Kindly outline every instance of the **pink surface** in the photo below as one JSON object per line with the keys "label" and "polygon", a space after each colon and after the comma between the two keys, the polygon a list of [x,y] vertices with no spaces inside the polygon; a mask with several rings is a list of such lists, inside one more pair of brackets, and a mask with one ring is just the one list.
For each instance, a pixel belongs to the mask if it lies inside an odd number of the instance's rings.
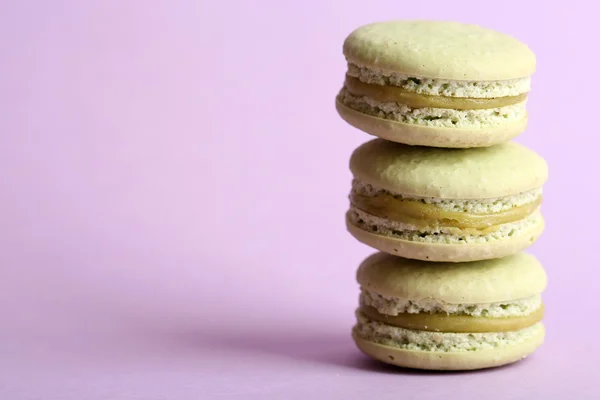
{"label": "pink surface", "polygon": [[[434,1],[415,3],[392,1],[266,1],[260,6],[247,1],[63,1],[4,1],[0,7],[0,399],[288,399],[489,398],[599,398],[598,293],[597,213],[598,177],[597,14],[588,1],[539,4],[532,2]],[[547,267],[551,283],[546,294],[548,339],[536,356],[511,367],[469,374],[430,374],[386,368],[357,353],[348,335],[358,294],[353,271],[370,250],[351,239],[342,225],[350,181],[347,163],[351,150],[369,137],[344,124],[334,111],[333,99],[342,82],[345,65],[340,46],[345,36],[359,24],[390,18],[452,19],[483,24],[518,36],[536,50],[539,65],[530,99],[530,129],[519,140],[540,152],[549,161],[551,178],[544,193],[548,230],[532,250]]]}

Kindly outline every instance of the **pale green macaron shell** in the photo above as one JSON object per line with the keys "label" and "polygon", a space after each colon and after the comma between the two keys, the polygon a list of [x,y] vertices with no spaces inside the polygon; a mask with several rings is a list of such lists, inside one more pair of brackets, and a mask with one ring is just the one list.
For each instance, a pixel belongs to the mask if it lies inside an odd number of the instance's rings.
{"label": "pale green macaron shell", "polygon": [[493,303],[517,300],[540,294],[547,288],[547,275],[539,261],[533,255],[523,252],[502,258],[460,263],[433,263],[393,256],[382,252],[371,254],[362,262],[357,271],[356,278],[361,287],[379,295],[407,299],[417,303],[422,300],[430,300],[453,304],[470,304]]}
{"label": "pale green macaron shell", "polygon": [[535,56],[525,44],[508,35],[476,25],[445,21],[387,21],[365,25],[352,32],[344,42],[343,51],[348,61],[360,65],[385,71],[392,71],[408,75],[450,80],[483,81],[509,80],[527,77],[534,73],[536,64]]}
{"label": "pale green macaron shell", "polygon": [[481,199],[503,197],[513,195],[540,187],[546,182],[548,175],[548,167],[544,159],[534,151],[516,142],[510,142],[491,147],[466,149],[446,149],[426,147],[410,146],[378,139],[374,139],[358,147],[353,153],[350,159],[350,169],[354,177],[364,182],[392,192],[408,195],[449,199]]}
{"label": "pale green macaron shell", "polygon": [[[441,21],[385,21],[362,26],[351,33],[343,43],[343,53],[349,65],[348,75],[365,83],[400,88],[414,93],[452,98],[466,98],[485,99],[528,94],[530,77],[535,72],[536,60],[534,53],[523,43],[511,36],[475,25]],[[455,148],[484,147],[507,141],[523,132],[527,125],[526,101],[504,107],[472,110],[460,110],[451,108],[411,108],[401,102],[382,101],[353,93],[345,84],[336,101],[336,107],[341,117],[355,127],[369,134],[393,141],[414,145]]]}

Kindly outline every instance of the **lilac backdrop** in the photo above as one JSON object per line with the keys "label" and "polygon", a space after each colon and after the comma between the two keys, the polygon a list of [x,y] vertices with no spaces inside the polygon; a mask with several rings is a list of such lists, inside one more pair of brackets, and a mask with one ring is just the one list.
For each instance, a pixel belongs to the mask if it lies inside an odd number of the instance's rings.
{"label": "lilac backdrop", "polygon": [[[0,4],[0,399],[249,399],[364,398],[369,394],[382,398],[536,398],[546,395],[598,398],[597,339],[599,257],[596,250],[598,150],[597,112],[597,14],[590,0],[555,3],[462,1],[263,1],[260,6],[249,1],[20,1]],[[508,368],[469,374],[428,374],[391,369],[367,360],[355,350],[349,336],[357,294],[354,269],[372,251],[351,239],[342,224],[350,181],[347,163],[352,149],[370,138],[342,122],[334,111],[334,97],[342,82],[346,64],[340,51],[344,37],[359,24],[390,18],[449,19],[482,24],[518,36],[537,52],[538,66],[529,103],[530,128],[519,140],[541,153],[549,161],[551,178],[545,189],[546,235],[531,249],[547,267],[551,283],[546,293],[548,338],[545,346],[530,359]]]}

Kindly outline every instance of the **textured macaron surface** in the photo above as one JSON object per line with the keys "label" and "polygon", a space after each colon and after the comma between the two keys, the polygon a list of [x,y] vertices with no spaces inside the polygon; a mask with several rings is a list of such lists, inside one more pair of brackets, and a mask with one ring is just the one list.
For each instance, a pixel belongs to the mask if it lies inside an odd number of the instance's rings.
{"label": "textured macaron surface", "polygon": [[520,253],[499,259],[459,263],[432,263],[398,257],[384,253],[375,253],[362,262],[357,272],[357,280],[363,289],[384,296],[416,301],[432,300],[450,304],[486,304],[524,299],[541,294],[546,287],[547,279],[544,269],[534,256],[526,253]]}
{"label": "textured macaron surface", "polygon": [[541,322],[519,330],[502,332],[468,333],[437,332],[421,331],[392,326],[368,319],[363,315],[357,312],[357,323],[354,328],[354,333],[366,340],[392,347],[420,351],[456,352],[486,350],[506,346],[511,346],[528,340],[544,331],[544,327]]}
{"label": "textured macaron surface", "polygon": [[344,54],[349,63],[379,71],[387,71],[416,76],[453,80],[490,81],[511,80],[528,77],[535,71],[535,55],[525,44],[508,35],[475,25],[441,21],[385,21],[359,27],[346,38],[343,47]]}
{"label": "textured macaron surface", "polygon": [[514,195],[540,188],[547,181],[548,170],[547,165],[543,158],[525,146],[512,142],[505,143],[490,147],[463,149],[445,149],[404,145],[379,139],[375,139],[364,144],[354,151],[350,160],[350,168],[355,178],[366,184],[395,193],[417,196],[447,199],[488,199]]}
{"label": "textured macaron surface", "polygon": [[428,313],[440,313],[448,315],[462,315],[480,317],[503,317],[525,316],[530,314],[542,307],[542,298],[540,294],[520,299],[481,303],[450,303],[437,299],[426,298],[418,299],[409,299],[392,296],[385,296],[363,288],[360,295],[360,304],[366,306],[371,307],[381,314],[390,315]]}
{"label": "textured macaron surface", "polygon": [[470,110],[458,110],[447,108],[439,108],[429,107],[413,108],[406,104],[393,101],[378,101],[365,96],[355,96],[344,87],[337,98],[346,106],[352,109],[371,116],[410,124],[443,128],[474,128],[481,129],[500,126],[504,124],[526,119],[527,115],[525,101],[512,105],[482,109]]}

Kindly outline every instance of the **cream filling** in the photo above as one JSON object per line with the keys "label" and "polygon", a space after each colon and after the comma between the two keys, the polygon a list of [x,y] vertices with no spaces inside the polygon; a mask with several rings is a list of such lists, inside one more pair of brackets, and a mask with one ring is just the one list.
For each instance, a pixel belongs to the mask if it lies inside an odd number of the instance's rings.
{"label": "cream filling", "polygon": [[408,224],[389,220],[374,216],[363,211],[351,205],[348,214],[349,221],[354,225],[369,232],[377,234],[414,242],[445,244],[460,244],[483,243],[498,240],[507,239],[513,236],[517,236],[530,228],[542,223],[543,220],[539,209],[524,219],[516,222],[499,225],[495,231],[479,235],[469,234],[462,232],[460,228],[443,227],[419,230],[415,226]]}
{"label": "cream filling", "polygon": [[513,96],[529,92],[531,88],[531,80],[529,77],[512,80],[488,81],[458,81],[418,77],[361,66],[349,62],[347,74],[361,80],[366,83],[400,87],[407,90],[422,94],[452,97],[481,98],[489,98]]}
{"label": "cream filling", "polygon": [[403,313],[437,313],[467,315],[477,317],[509,317],[529,315],[539,309],[542,305],[542,299],[541,295],[537,295],[522,299],[510,301],[493,303],[463,304],[453,304],[444,302],[440,300],[428,298],[417,300],[412,300],[386,296],[369,291],[363,288],[361,292],[359,301],[361,306],[363,305],[375,308],[379,313],[394,316]]}
{"label": "cream filling", "polygon": [[365,96],[354,96],[344,86],[338,96],[338,100],[346,106],[356,111],[372,116],[409,124],[442,128],[475,128],[480,129],[501,126],[505,124],[522,120],[527,116],[526,107],[527,101],[504,107],[474,110],[459,110],[439,108],[411,108],[406,105],[395,102],[380,102]]}
{"label": "cream filling", "polygon": [[517,331],[478,333],[447,333],[413,330],[391,326],[368,319],[365,315],[358,311],[356,315],[358,321],[354,328],[354,334],[366,340],[388,346],[402,349],[422,351],[447,352],[457,352],[485,350],[514,345],[528,340],[538,335],[544,330],[542,322]]}
{"label": "cream filling", "polygon": [[427,204],[432,204],[440,208],[445,211],[470,213],[479,214],[487,214],[501,212],[536,201],[542,194],[542,188],[535,189],[510,196],[484,199],[446,199],[427,197],[422,197],[407,195],[389,191],[372,186],[357,179],[353,179],[352,184],[352,193],[373,197],[383,194],[391,195],[397,198],[414,200],[418,200]]}

